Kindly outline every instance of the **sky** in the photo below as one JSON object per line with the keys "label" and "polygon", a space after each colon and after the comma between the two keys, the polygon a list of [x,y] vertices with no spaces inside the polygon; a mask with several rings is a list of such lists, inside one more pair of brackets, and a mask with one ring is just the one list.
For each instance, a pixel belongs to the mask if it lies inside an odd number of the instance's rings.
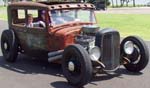
{"label": "sky", "polygon": [[0,5],[1,5],[5,4],[3,2],[3,0],[0,0]]}
{"label": "sky", "polygon": [[137,5],[138,4],[142,3],[143,4],[148,4],[146,3],[150,2],[150,0],[136,0]]}
{"label": "sky", "polygon": [[[150,0],[135,0],[136,4],[139,5],[144,5],[148,3],[149,1],[150,3]],[[116,1],[117,0],[113,0],[115,4]],[[118,0],[118,4],[119,2],[121,0]],[[132,1],[129,3],[132,4]],[[112,0],[110,0],[110,1],[111,1]]]}
{"label": "sky", "polygon": [[[150,3],[150,0],[135,0],[137,5],[143,5],[148,3],[149,1]],[[0,0],[0,5],[3,5],[3,0]],[[113,0],[115,4],[116,1],[117,0]],[[121,0],[118,0],[118,4],[119,2]],[[131,2],[130,2],[131,4],[133,3]],[[110,0],[110,1],[111,1],[112,0]]]}

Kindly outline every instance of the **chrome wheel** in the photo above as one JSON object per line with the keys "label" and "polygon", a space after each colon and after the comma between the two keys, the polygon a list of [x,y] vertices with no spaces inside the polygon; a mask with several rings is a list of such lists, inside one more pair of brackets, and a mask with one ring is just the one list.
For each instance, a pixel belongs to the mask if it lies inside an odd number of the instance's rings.
{"label": "chrome wheel", "polygon": [[126,61],[128,62],[126,63],[124,63],[125,68],[130,71],[134,72],[138,72],[142,70],[147,66],[149,59],[149,53],[148,48],[144,41],[140,38],[136,36],[130,36],[126,38],[121,42],[121,48],[120,46],[121,50],[121,56],[123,59],[121,60]]}

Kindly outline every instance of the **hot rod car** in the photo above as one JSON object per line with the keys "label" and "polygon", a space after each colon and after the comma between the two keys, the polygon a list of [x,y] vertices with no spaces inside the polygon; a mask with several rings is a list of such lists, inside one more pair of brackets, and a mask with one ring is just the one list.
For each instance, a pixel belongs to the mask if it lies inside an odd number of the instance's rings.
{"label": "hot rod car", "polygon": [[[149,53],[148,48],[145,43],[140,37],[134,36],[129,36],[125,38],[121,41],[119,32],[117,30],[110,28],[106,28],[102,29],[96,25],[96,20],[94,12],[95,8],[94,5],[86,3],[81,3],[59,2],[17,2],[9,5],[8,8],[8,21],[9,29],[3,31],[1,38],[1,47],[4,58],[9,62],[15,62],[17,58],[18,54],[22,53],[34,57],[39,57],[48,58],[48,62],[56,62],[61,64],[62,66],[63,73],[66,78],[70,84],[78,87],[83,86],[91,81],[92,76],[97,73],[101,70],[106,72],[109,71],[114,71],[118,69],[121,64],[129,71],[134,72],[138,72],[144,69],[148,63],[149,59]],[[45,18],[43,21],[46,26],[41,26],[40,24],[36,26],[30,27],[26,26],[28,19],[27,20],[28,14],[33,14],[33,23],[42,20],[42,14]]]}

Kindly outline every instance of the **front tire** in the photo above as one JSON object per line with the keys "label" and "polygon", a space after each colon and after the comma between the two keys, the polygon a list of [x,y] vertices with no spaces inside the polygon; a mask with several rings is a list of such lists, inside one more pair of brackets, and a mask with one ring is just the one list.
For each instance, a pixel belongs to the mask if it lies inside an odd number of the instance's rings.
{"label": "front tire", "polygon": [[[147,65],[149,60],[149,53],[148,48],[144,41],[140,38],[136,36],[130,36],[126,38],[122,41],[121,46],[121,56],[126,58],[130,60],[130,63],[126,64],[124,64],[125,68],[129,71],[134,72],[139,72],[144,69]],[[134,50],[132,54],[130,55],[126,54],[123,48],[124,44],[128,41],[129,41],[133,42],[134,46]]]}
{"label": "front tire", "polygon": [[81,45],[75,44],[76,45],[71,45],[66,48],[65,49],[63,54],[62,67],[64,75],[70,84],[74,86],[79,87],[83,86],[88,83],[91,79],[92,75],[92,64],[89,56],[87,52]]}
{"label": "front tire", "polygon": [[1,47],[3,55],[6,60],[6,61],[11,62],[15,62],[18,54],[18,43],[14,33],[13,30],[5,30],[2,32],[1,41]]}

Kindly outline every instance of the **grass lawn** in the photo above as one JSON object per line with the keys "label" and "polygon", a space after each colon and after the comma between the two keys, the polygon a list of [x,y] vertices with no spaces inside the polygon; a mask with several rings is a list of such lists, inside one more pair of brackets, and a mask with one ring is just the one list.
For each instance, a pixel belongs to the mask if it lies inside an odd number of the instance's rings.
{"label": "grass lawn", "polygon": [[141,37],[146,40],[150,40],[150,14],[145,15],[147,14],[98,14],[96,15],[97,17],[98,25],[102,28],[111,28],[115,29],[119,31],[122,37],[125,37],[131,35],[136,35]]}
{"label": "grass lawn", "polygon": [[4,20],[7,21],[7,14],[0,14],[0,20]]}
{"label": "grass lawn", "polygon": [[7,8],[3,6],[0,6],[0,20],[5,20],[6,22],[7,18]]}
{"label": "grass lawn", "polygon": [[3,6],[0,6],[0,10],[5,9],[7,8]]}

